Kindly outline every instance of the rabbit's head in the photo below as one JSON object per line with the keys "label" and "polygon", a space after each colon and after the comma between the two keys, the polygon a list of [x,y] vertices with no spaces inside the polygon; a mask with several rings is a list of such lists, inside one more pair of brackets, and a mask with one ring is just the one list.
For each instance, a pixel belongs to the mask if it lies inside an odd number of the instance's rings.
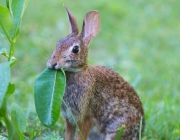
{"label": "rabbit's head", "polygon": [[100,26],[100,17],[98,12],[96,11],[91,11],[88,13],[86,15],[84,19],[83,24],[82,30],[80,34],[79,33],[78,25],[76,20],[72,13],[65,8],[69,19],[69,23],[70,35],[62,39],[58,42],[55,50],[50,58],[47,63],[48,68],[58,69],[63,68],[64,68],[65,71],[72,71],[74,72],[79,71],[87,67],[87,60],[88,46],[92,38],[96,36],[98,33]]}

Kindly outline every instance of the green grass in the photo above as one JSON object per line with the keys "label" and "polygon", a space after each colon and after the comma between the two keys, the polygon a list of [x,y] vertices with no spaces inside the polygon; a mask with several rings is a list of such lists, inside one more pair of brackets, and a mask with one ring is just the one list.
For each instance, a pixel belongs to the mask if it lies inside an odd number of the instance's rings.
{"label": "green grass", "polygon": [[[101,16],[101,27],[100,32],[96,38],[92,40],[89,52],[89,63],[92,65],[104,65],[111,67],[135,87],[142,101],[144,107],[146,119],[146,126],[143,139],[152,140],[176,140],[180,139],[180,76],[180,66],[179,62],[180,58],[180,15],[180,4],[179,0],[153,0],[149,1],[139,0],[120,1],[114,0],[110,1],[106,0],[97,1],[99,2],[78,0],[75,2],[70,1],[48,0],[41,1],[31,0],[28,6],[24,16],[20,35],[17,41],[15,54],[18,60],[18,64],[14,68],[12,73],[13,77],[11,80],[16,83],[17,90],[10,100],[19,104],[24,110],[28,119],[27,133],[41,129],[40,138],[54,136],[63,134],[64,128],[63,120],[60,120],[52,129],[47,129],[40,124],[35,111],[34,103],[33,86],[35,78],[46,66],[46,63],[56,44],[59,39],[69,34],[67,16],[63,7],[63,2],[67,7],[77,18],[80,28],[85,14],[89,11],[95,9],[99,11]],[[0,63],[4,60],[0,55]],[[7,44],[7,42],[2,43]]]}

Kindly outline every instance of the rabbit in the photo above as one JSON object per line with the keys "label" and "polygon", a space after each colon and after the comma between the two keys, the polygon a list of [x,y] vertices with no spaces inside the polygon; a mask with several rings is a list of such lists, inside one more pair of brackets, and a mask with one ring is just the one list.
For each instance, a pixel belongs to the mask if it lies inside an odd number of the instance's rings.
{"label": "rabbit", "polygon": [[[56,48],[47,62],[47,66],[48,68],[57,70],[63,68],[65,72],[66,78],[66,87],[61,108],[61,113],[65,119],[65,140],[96,140],[115,140],[118,133],[122,125],[126,126],[125,127],[120,139],[123,140],[138,140],[139,133],[141,130],[143,134],[145,124],[144,113],[141,101],[133,87],[114,71],[104,66],[89,66],[87,58],[89,46],[91,39],[95,37],[98,33],[100,28],[100,17],[99,12],[95,10],[87,13],[84,19],[81,33],[79,35],[79,30],[77,22],[73,14],[65,7],[68,16],[69,22],[69,26],[70,34],[66,37],[58,41]],[[142,116],[142,129],[140,130],[140,122]],[[76,128],[78,128],[78,132],[76,134]]]}

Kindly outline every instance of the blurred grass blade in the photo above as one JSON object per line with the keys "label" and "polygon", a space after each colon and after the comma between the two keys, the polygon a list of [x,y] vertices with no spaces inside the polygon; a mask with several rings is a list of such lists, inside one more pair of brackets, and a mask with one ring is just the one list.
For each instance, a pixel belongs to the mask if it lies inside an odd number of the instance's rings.
{"label": "blurred grass blade", "polygon": [[118,132],[117,137],[116,135],[116,140],[120,140],[120,138],[122,134],[125,127],[123,124]]}
{"label": "blurred grass blade", "polygon": [[10,66],[9,62],[4,62],[6,63],[1,63],[0,66],[0,108],[1,108],[3,103],[6,92],[8,89],[8,87],[10,79]]}
{"label": "blurred grass blade", "polygon": [[12,10],[12,15],[14,22],[14,23],[16,30],[16,35],[19,34],[19,28],[22,18],[23,15],[29,1],[30,0],[12,0],[11,6]]}
{"label": "blurred grass blade", "polygon": [[63,93],[64,95],[66,81],[64,72],[61,70],[52,70],[47,68],[36,78],[35,83],[34,91],[35,93],[35,101],[36,111],[40,120],[43,124],[47,126],[51,126],[55,124],[55,123],[58,119],[60,112],[61,101],[62,99]]}
{"label": "blurred grass blade", "polygon": [[142,120],[143,122],[142,117],[141,115],[140,121],[139,134],[139,140],[142,140],[142,132],[141,134],[142,130]]}
{"label": "blurred grass blade", "polygon": [[8,8],[0,5],[0,33],[5,34],[9,40],[11,43],[11,41],[14,36],[15,31],[15,27],[11,18],[10,13]]}
{"label": "blurred grass blade", "polygon": [[20,140],[23,140],[24,139],[23,134],[24,130],[25,132],[26,126],[26,117],[23,111],[19,105],[15,104],[14,102],[11,107],[11,119],[14,126],[18,132],[19,136],[20,136]]}

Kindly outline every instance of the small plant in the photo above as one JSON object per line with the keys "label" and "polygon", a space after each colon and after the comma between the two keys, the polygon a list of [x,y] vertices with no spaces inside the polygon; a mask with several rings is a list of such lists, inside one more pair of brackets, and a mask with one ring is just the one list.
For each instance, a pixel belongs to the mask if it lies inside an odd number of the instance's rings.
{"label": "small plant", "polygon": [[6,49],[0,41],[0,54],[1,54],[7,58],[7,62],[4,62],[0,64],[0,120],[2,120],[5,124],[8,132],[8,136],[7,136],[9,140],[22,140],[24,139],[23,132],[25,131],[26,127],[26,119],[24,114],[22,110],[17,104],[13,103],[11,107],[11,111],[9,114],[7,107],[10,106],[7,101],[8,101],[9,96],[15,91],[15,84],[14,84],[10,82],[11,70],[12,66],[16,64],[17,60],[14,56],[15,45],[18,34],[19,36],[20,30],[20,26],[24,12],[29,0],[6,0],[6,6],[4,6],[0,5],[0,32],[3,36],[7,38],[10,44],[9,52],[8,53]]}

